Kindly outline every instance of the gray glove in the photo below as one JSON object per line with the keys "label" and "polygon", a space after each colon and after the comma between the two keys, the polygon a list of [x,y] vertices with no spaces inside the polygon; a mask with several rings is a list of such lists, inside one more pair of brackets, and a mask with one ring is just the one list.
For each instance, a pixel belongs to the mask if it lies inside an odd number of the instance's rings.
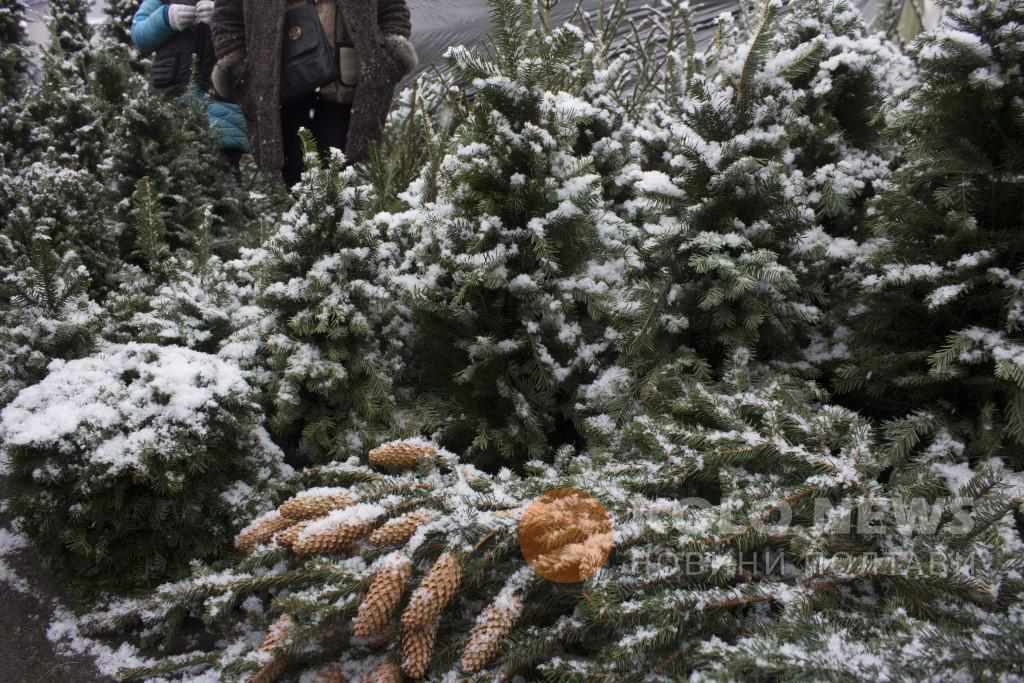
{"label": "gray glove", "polygon": [[195,6],[180,4],[170,4],[168,12],[168,19],[171,28],[176,31],[182,31],[192,26],[196,20],[197,10]]}
{"label": "gray glove", "polygon": [[201,23],[209,24],[212,20],[214,12],[214,0],[199,0],[196,4],[196,22]]}

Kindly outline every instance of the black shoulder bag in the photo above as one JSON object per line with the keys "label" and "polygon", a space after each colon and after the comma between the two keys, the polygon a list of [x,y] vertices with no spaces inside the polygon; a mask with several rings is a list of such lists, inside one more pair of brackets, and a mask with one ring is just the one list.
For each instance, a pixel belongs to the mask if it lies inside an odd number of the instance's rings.
{"label": "black shoulder bag", "polygon": [[338,80],[340,76],[337,51],[333,50],[321,23],[313,0],[308,0],[286,9],[284,43],[282,59],[282,81],[281,100],[293,100],[310,94],[320,87]]}

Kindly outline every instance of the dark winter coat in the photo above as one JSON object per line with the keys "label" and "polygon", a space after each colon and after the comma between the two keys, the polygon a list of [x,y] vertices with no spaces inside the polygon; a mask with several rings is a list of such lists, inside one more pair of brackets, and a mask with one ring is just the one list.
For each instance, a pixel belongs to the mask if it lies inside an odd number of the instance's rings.
{"label": "dark winter coat", "polygon": [[[169,3],[164,0],[143,0],[132,20],[131,37],[134,44],[142,53],[153,53],[150,81],[156,91],[171,95],[194,97],[206,107],[209,125],[215,131],[222,148],[243,151],[247,149],[247,132],[245,119],[237,105],[207,97],[206,93],[210,88],[210,81],[215,59],[209,28],[203,24],[197,24],[185,31],[178,32],[171,27],[169,19]],[[198,71],[195,88],[191,88],[193,55],[197,57]],[[193,5],[196,0],[175,0]]]}
{"label": "dark winter coat", "polygon": [[[136,46],[143,52],[153,52],[151,75],[151,82],[155,90],[166,93],[180,95],[186,93],[192,80],[193,54],[197,64],[196,80],[202,90],[207,91],[210,86],[210,77],[215,61],[209,27],[199,22],[184,31],[176,31],[171,27],[169,17],[170,0],[144,0],[137,11],[132,23],[132,38]],[[181,4],[195,5],[196,0],[173,0]]]}
{"label": "dark winter coat", "polygon": [[[239,51],[244,56],[231,88],[248,119],[252,146],[261,168],[277,173],[283,165],[284,157],[280,108],[281,67],[287,0],[215,0],[213,27],[213,42],[218,59],[224,60]],[[355,91],[346,154],[351,161],[365,160],[368,143],[378,138],[397,82],[415,67],[415,53],[408,41],[411,31],[410,14],[405,0],[337,0],[338,12],[360,60],[360,75]]]}

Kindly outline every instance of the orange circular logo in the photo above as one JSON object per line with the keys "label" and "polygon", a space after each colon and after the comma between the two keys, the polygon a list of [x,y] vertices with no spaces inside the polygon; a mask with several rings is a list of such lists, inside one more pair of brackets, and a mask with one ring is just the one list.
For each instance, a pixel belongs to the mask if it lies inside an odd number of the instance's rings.
{"label": "orange circular logo", "polygon": [[523,555],[530,567],[541,576],[556,583],[577,583],[591,577],[605,564],[613,546],[612,521],[606,509],[593,496],[573,488],[562,488],[550,491],[539,497],[528,506],[518,524],[518,537]]}

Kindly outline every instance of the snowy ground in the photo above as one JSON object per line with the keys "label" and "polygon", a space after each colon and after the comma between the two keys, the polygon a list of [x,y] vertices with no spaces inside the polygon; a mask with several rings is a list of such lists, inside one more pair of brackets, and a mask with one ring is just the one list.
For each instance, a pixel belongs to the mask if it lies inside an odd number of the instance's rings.
{"label": "snowy ground", "polygon": [[6,683],[94,683],[114,680],[103,676],[96,670],[92,657],[77,654],[68,648],[66,643],[60,648],[64,656],[57,656],[54,645],[47,636],[48,632],[58,633],[51,626],[64,611],[66,596],[40,562],[25,538],[13,530],[12,521],[6,507],[7,483],[0,478],[0,496],[3,500],[0,512],[0,630],[4,635],[0,642],[0,679]]}

